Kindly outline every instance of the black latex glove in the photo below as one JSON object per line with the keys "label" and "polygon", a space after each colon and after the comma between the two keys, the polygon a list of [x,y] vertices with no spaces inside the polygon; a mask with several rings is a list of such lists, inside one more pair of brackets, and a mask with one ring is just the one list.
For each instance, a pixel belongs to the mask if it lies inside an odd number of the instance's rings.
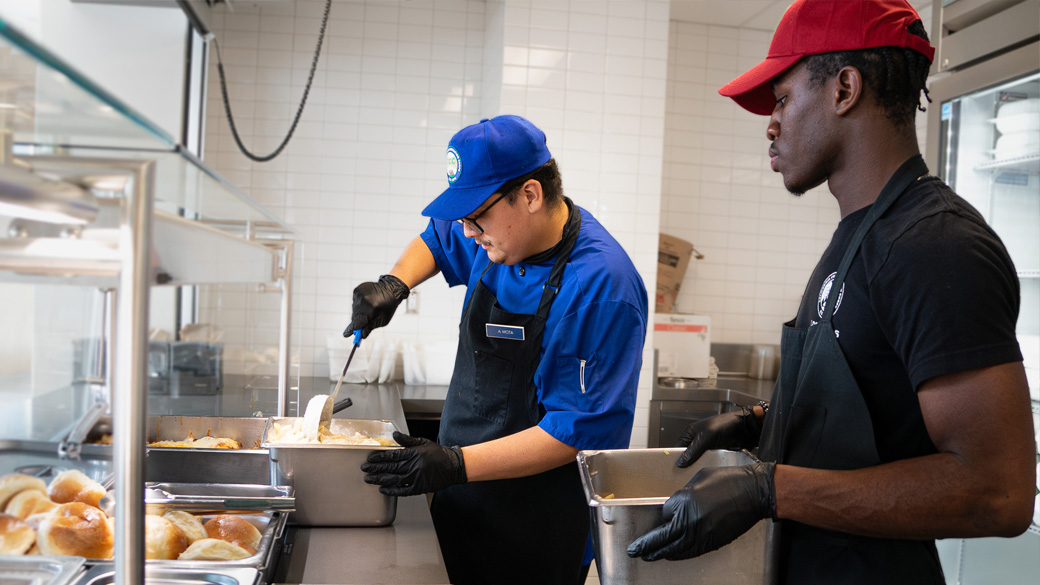
{"label": "black latex glove", "polygon": [[467,478],[462,453],[459,447],[445,447],[424,438],[414,437],[395,431],[392,438],[405,449],[375,451],[369,455],[366,462],[361,465],[361,470],[367,474],[363,477],[366,483],[380,485],[379,492],[391,496],[406,496],[433,492],[452,485],[466,482]]}
{"label": "black latex glove", "polygon": [[689,425],[681,434],[678,446],[687,448],[675,464],[683,469],[694,463],[705,451],[713,449],[752,449],[757,446],[761,436],[762,426],[751,407],[743,407],[738,411],[724,413],[697,421]]}
{"label": "black latex glove", "polygon": [[694,557],[710,552],[730,543],[764,518],[775,517],[775,490],[773,480],[775,464],[762,462],[746,466],[705,468],[699,471],[686,485],[667,500],[663,507],[663,514],[667,522],[642,536],[629,545],[626,553],[631,557],[641,557],[648,562],[661,559],[680,560]]}
{"label": "black latex glove", "polygon": [[377,282],[366,282],[359,285],[353,290],[352,318],[350,323],[343,333],[344,337],[350,337],[356,329],[362,329],[362,338],[367,338],[372,330],[387,325],[401,302],[408,297],[410,292],[408,286],[402,281],[393,275],[387,274],[381,276]]}

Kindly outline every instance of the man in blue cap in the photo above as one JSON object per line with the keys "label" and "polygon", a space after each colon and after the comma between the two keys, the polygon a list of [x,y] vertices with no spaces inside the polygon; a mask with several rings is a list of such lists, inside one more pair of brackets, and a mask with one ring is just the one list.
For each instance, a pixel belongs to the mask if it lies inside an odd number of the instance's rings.
{"label": "man in blue cap", "polygon": [[495,583],[575,584],[583,580],[592,556],[586,554],[590,520],[575,461],[578,450],[628,448],[649,306],[644,284],[625,251],[593,216],[564,196],[558,167],[546,146],[545,134],[523,117],[504,115],[464,128],[451,139],[447,153],[449,187],[422,212],[432,218],[425,232],[411,242],[389,273],[354,290],[352,320],[345,334],[361,329],[366,336],[374,328],[386,325],[411,288],[440,272],[449,284],[468,286],[455,368],[444,406],[437,443],[398,433],[394,437],[405,449],[374,453],[362,467],[367,482],[380,485],[383,494],[403,496],[434,492],[431,510],[449,576],[456,585]]}

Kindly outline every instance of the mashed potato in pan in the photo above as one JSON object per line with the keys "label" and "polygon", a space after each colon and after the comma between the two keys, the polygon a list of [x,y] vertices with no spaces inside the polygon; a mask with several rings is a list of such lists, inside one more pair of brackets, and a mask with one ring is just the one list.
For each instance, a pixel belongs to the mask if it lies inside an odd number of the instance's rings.
{"label": "mashed potato in pan", "polygon": [[335,433],[325,426],[319,427],[318,438],[312,442],[308,440],[303,431],[303,422],[302,418],[289,423],[273,422],[267,436],[267,442],[272,443],[299,443],[352,445],[391,446],[398,445],[390,438],[373,438],[356,431],[350,434],[343,434]]}

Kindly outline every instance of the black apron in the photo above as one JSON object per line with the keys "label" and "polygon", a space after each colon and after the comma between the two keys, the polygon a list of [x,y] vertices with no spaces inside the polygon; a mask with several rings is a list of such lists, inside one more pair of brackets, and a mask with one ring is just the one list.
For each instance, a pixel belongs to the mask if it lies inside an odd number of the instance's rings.
{"label": "black apron", "polygon": [[[589,530],[589,515],[575,461],[555,469],[529,477],[461,484],[434,493],[431,511],[448,574],[453,585],[490,584],[576,584]],[[479,279],[463,314],[455,369],[444,405],[438,440],[440,444],[466,446],[506,436],[537,425],[545,411],[538,405],[534,377],[541,355],[541,345],[546,319],[561,282],[563,271],[576,241],[580,225],[580,210],[570,205],[570,218],[535,315],[505,312],[498,304],[495,296]],[[505,326],[506,336],[488,329],[491,325]],[[505,338],[516,333],[523,327],[523,339]],[[495,265],[489,263],[481,278]]]}
{"label": "black apron", "polygon": [[[834,310],[847,273],[868,230],[908,187],[928,169],[918,154],[902,165],[888,182],[854,234],[841,260],[820,323],[803,330],[794,329],[794,319],[784,325],[781,342],[781,370],[760,441],[759,456],[762,460],[817,469],[850,470],[874,466],[881,463],[868,407],[838,343],[832,321]],[[781,582],[793,585],[849,583],[878,584],[928,584],[945,582],[934,541],[924,541],[870,538],[821,529],[790,521],[781,521],[777,527],[777,540],[769,564],[777,567]]]}

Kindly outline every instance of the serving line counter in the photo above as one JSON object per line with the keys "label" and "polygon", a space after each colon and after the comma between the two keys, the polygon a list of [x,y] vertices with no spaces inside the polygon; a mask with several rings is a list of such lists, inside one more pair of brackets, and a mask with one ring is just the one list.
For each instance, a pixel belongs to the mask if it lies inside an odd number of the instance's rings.
{"label": "serving line counter", "polygon": [[[287,529],[273,582],[311,584],[449,584],[426,498],[414,496],[398,498],[396,518],[390,526],[353,528],[291,526]],[[344,384],[340,389],[338,398],[350,397],[354,404],[333,417],[390,420],[405,433],[409,431],[402,400],[402,393],[410,395],[415,388],[422,388],[435,401],[438,393],[442,404],[447,387],[407,387],[401,383],[377,384]],[[300,383],[299,401],[305,405],[314,394],[331,394],[336,385],[325,378],[303,378]],[[235,400],[234,391],[224,399]]]}

